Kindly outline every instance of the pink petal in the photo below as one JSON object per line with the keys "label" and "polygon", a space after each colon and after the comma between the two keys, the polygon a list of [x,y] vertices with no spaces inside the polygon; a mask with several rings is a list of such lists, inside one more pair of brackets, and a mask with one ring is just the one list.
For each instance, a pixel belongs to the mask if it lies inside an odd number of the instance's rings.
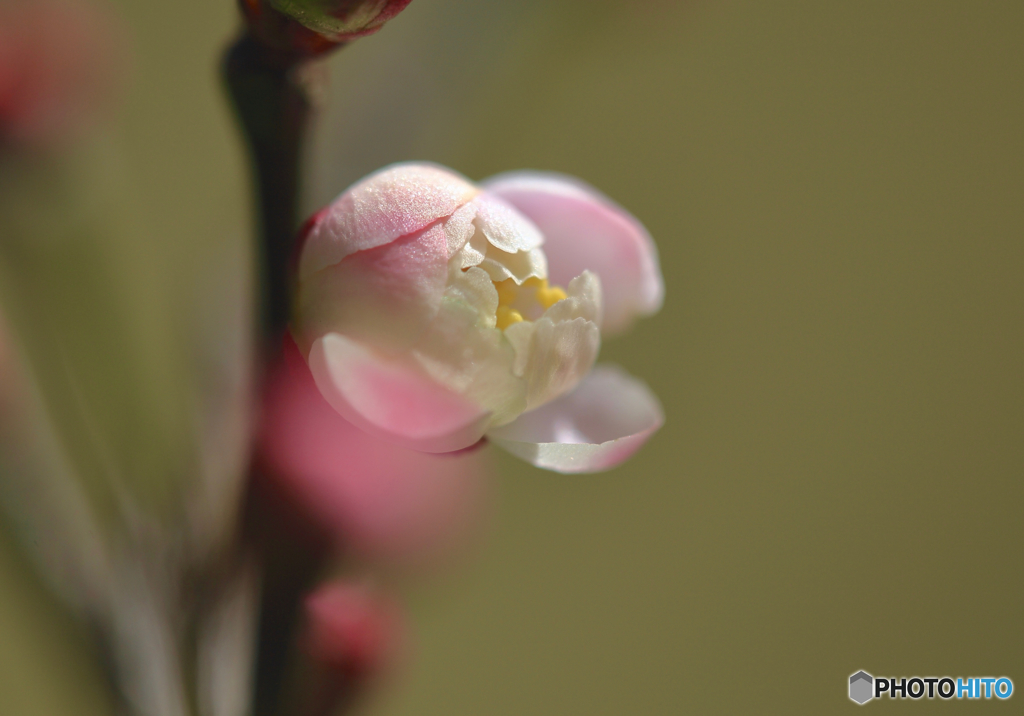
{"label": "pink petal", "polygon": [[392,352],[410,348],[436,315],[445,291],[448,272],[448,251],[446,234],[442,225],[435,224],[426,229],[375,248],[363,250],[348,256],[336,264],[310,275],[299,285],[296,316],[296,337],[304,351],[318,337],[333,331]]}
{"label": "pink petal", "polygon": [[411,163],[392,165],[360,181],[340,196],[327,210],[322,212],[306,236],[299,263],[300,280],[357,252],[386,244],[400,237],[420,231],[435,221],[446,218],[480,192],[474,185],[450,170],[435,165]]}
{"label": "pink petal", "polygon": [[524,414],[508,425],[489,431],[488,439],[517,456],[537,466],[563,473],[586,473],[602,471],[618,465],[632,455],[664,423],[664,417],[658,400],[646,385],[615,366],[602,365],[594,368],[572,392],[537,409]]}
{"label": "pink petal", "polygon": [[504,198],[537,225],[545,237],[543,249],[548,259],[550,280],[562,287],[585,270],[591,270],[600,277],[604,298],[604,316],[602,331],[609,335],[627,329],[636,317],[653,314],[661,307],[664,289],[655,245],[645,228],[635,217],[590,186],[578,180],[552,173],[522,171],[498,175],[483,183],[485,190]]}
{"label": "pink petal", "polygon": [[321,394],[343,417],[369,433],[411,449],[436,453],[451,452],[468,447],[480,440],[491,414],[405,365],[385,360],[353,340],[335,333],[330,333],[313,342],[308,358],[309,366]]}
{"label": "pink petal", "polygon": [[480,522],[489,467],[485,451],[471,449],[457,455],[435,455],[409,450],[369,435],[340,416],[321,395],[305,362],[294,345],[285,345],[286,360],[273,371],[263,406],[264,415],[259,443],[260,458],[266,472],[301,509],[302,514],[346,549],[373,560],[408,566],[429,566],[465,545]]}

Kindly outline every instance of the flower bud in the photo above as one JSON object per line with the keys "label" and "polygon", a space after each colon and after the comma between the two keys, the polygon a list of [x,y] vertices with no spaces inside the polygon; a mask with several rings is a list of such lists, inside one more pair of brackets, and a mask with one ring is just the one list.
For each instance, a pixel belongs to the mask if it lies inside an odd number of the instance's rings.
{"label": "flower bud", "polygon": [[388,21],[401,12],[412,0],[241,0],[243,12],[256,33],[264,42],[277,49],[291,51],[307,56],[319,55],[353,39],[375,33]]}
{"label": "flower bud", "polygon": [[366,585],[339,581],[321,587],[306,598],[305,607],[307,622],[305,645],[307,652],[316,662],[334,673],[351,680],[361,681],[386,673],[399,657],[402,638],[402,624],[401,611],[395,602]]}
{"label": "flower bud", "polygon": [[0,145],[37,147],[49,145],[73,137],[93,122],[116,84],[117,35],[113,19],[92,4],[71,0],[39,0],[35,2],[16,2],[0,4]]}

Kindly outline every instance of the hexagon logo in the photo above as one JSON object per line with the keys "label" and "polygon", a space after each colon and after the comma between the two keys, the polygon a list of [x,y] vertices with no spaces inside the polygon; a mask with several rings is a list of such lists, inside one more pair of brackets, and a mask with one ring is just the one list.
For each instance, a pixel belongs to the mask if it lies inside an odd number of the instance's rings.
{"label": "hexagon logo", "polygon": [[873,677],[869,674],[863,671],[859,671],[849,677],[849,698],[858,704],[862,705],[873,698]]}

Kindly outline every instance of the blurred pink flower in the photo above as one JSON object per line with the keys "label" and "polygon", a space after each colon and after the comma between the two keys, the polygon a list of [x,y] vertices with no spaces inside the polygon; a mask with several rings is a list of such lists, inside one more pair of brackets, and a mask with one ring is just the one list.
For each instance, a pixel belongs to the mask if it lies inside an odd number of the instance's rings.
{"label": "blurred pink flower", "polygon": [[478,186],[444,167],[400,163],[358,182],[310,222],[298,262],[296,338],[322,394],[342,416],[366,431],[405,446],[429,452],[454,452],[485,437],[535,465],[563,472],[590,472],[610,468],[630,456],[664,422],[659,402],[644,384],[612,365],[593,368],[602,335],[621,333],[639,316],[650,315],[661,307],[663,287],[655,246],[643,226],[625,210],[580,181],[554,174],[519,172],[498,176]]}
{"label": "blurred pink flower", "polygon": [[70,0],[34,0],[0,4],[0,142],[34,146],[44,145],[73,136],[93,122],[116,86],[118,45],[118,29],[113,18],[92,3]]}
{"label": "blurred pink flower", "polygon": [[331,671],[351,679],[360,681],[387,673],[400,659],[404,638],[402,612],[394,600],[364,584],[338,581],[322,586],[305,599],[306,626],[305,639],[306,649],[315,662],[327,667]]}
{"label": "blurred pink flower", "polygon": [[490,463],[484,451],[474,450],[458,455],[430,455],[398,447],[363,432],[344,419],[325,402],[293,343],[289,342],[285,349],[286,359],[271,374],[267,388],[259,447],[261,462],[271,478],[318,527],[347,548],[374,560],[412,565],[435,561],[464,545],[480,521]]}

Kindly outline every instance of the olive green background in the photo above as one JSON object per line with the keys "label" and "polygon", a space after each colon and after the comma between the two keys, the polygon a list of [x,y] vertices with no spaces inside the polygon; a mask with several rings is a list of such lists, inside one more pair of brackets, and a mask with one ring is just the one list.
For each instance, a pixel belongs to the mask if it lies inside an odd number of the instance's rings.
{"label": "olive green background", "polygon": [[[568,477],[545,473],[499,454],[492,521],[472,563],[410,593],[415,659],[365,710],[375,716],[850,712],[846,678],[860,668],[879,675],[1008,676],[1024,689],[1022,603],[1024,420],[1024,6],[1017,2],[652,2],[416,0],[398,20],[331,59],[332,93],[311,157],[310,206],[322,204],[364,174],[390,161],[428,158],[477,178],[515,168],[551,169],[582,176],[644,221],[658,244],[667,288],[664,310],[601,352],[647,381],[664,402],[667,424],[633,460],[606,475]],[[244,237],[246,200],[243,157],[212,68],[236,22],[229,0],[119,4],[134,35],[132,81],[117,128],[135,189],[149,214],[145,240],[182,287],[192,285],[217,245]],[[0,714],[104,714],[105,703],[75,638],[7,540],[0,552]],[[870,703],[872,711],[934,709],[923,703]],[[1024,695],[983,708],[1010,713]]]}

